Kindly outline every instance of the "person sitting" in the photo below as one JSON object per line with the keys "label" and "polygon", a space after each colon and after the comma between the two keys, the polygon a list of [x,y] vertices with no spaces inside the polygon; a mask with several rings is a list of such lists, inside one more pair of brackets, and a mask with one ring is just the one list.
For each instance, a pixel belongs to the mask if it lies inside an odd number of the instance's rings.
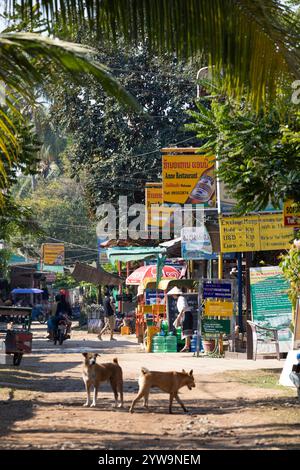
{"label": "person sitting", "polygon": [[71,327],[72,323],[69,317],[71,316],[72,312],[70,304],[66,301],[66,299],[64,295],[60,295],[60,299],[57,304],[56,315],[55,313],[56,324],[56,328],[60,319],[65,319],[67,323],[67,334],[70,334],[71,330]]}

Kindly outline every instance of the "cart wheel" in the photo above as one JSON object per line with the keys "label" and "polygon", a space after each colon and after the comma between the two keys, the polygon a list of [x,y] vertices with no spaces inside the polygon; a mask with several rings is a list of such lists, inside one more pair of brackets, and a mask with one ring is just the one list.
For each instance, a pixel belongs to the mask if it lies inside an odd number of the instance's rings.
{"label": "cart wheel", "polygon": [[22,358],[23,354],[21,353],[14,353],[13,360],[13,365],[17,366],[20,365]]}

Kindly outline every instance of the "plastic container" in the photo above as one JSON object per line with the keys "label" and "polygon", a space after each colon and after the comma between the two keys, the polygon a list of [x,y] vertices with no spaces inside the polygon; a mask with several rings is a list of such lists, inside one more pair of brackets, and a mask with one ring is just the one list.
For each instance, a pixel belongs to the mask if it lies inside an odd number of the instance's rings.
{"label": "plastic container", "polygon": [[[191,344],[190,351],[192,352],[196,352],[197,350],[197,333],[194,333],[191,340]],[[200,352],[204,352],[202,341],[201,335],[200,337],[200,341],[199,348]]]}
{"label": "plastic container", "polygon": [[177,352],[177,337],[171,334],[169,334],[165,339],[165,352]]}
{"label": "plastic container", "polygon": [[156,335],[152,338],[152,352],[155,353],[161,353],[165,352],[165,336],[157,335]]}
{"label": "plastic container", "polygon": [[122,326],[121,329],[121,335],[129,335],[130,333],[130,327],[128,326]]}
{"label": "plastic container", "polygon": [[169,329],[168,325],[168,321],[167,320],[163,320],[161,323],[161,329],[166,333],[164,334],[168,334]]}
{"label": "plastic container", "polygon": [[176,328],[176,332],[177,342],[179,345],[186,343],[185,342],[184,338],[183,340],[181,336],[181,331],[182,331],[181,327],[177,327],[179,328]]}

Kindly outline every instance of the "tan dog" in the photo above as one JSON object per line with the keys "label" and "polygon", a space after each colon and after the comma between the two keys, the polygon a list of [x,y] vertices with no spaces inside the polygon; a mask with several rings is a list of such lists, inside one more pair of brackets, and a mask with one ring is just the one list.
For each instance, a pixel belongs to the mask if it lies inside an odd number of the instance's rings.
{"label": "tan dog", "polygon": [[[109,381],[115,396],[115,406],[118,407],[118,391],[120,395],[120,403],[119,407],[123,407],[123,381],[122,368],[119,366],[117,358],[113,358],[113,363],[109,363],[97,364],[96,361],[98,354],[90,353],[83,353],[84,361],[82,375],[85,385],[87,396],[87,402],[82,406],[88,406],[95,407],[97,398],[98,390],[101,382]],[[90,392],[92,386],[94,387],[93,401],[91,405]]]}
{"label": "tan dog", "polygon": [[169,409],[169,413],[172,413],[172,405],[174,397],[186,413],[188,411],[178,396],[178,390],[186,385],[190,390],[195,387],[195,384],[192,370],[188,373],[183,370],[180,372],[172,371],[174,372],[167,372],[151,371],[142,367],[139,379],[139,390],[138,394],[132,403],[129,411],[132,412],[137,401],[143,397],[144,397],[144,405],[148,410],[148,400],[151,387],[157,387],[163,391],[170,394]]}

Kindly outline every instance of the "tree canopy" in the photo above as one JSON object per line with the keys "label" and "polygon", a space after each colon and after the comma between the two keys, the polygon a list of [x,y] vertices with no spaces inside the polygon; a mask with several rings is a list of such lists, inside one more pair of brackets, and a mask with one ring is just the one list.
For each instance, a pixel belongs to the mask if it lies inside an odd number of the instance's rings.
{"label": "tree canopy", "polygon": [[[225,78],[224,87],[229,92],[241,96],[247,94],[256,107],[267,101],[271,102],[282,82],[283,77],[291,79],[299,77],[300,68],[299,39],[300,28],[295,13],[287,4],[276,0],[106,0],[99,1],[91,0],[40,0],[37,4],[38,10],[44,12],[48,25],[48,29],[51,33],[58,27],[70,35],[88,22],[89,30],[97,32],[99,38],[115,39],[119,34],[128,42],[137,44],[141,41],[147,41],[152,51],[162,53],[168,51],[182,58],[198,56],[200,52],[207,56],[209,65],[214,67],[213,71],[218,75],[222,72]],[[27,7],[33,4],[32,0],[22,0],[23,17],[31,17]],[[16,3],[12,0],[8,2],[12,10]]]}

